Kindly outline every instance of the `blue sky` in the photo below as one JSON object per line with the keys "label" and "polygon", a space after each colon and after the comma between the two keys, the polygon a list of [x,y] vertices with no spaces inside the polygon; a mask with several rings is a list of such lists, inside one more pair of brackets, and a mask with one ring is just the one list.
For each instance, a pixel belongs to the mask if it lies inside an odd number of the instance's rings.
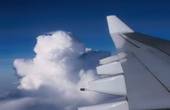
{"label": "blue sky", "polygon": [[15,79],[13,76],[14,72],[12,68],[12,63],[14,59],[19,57],[26,58],[34,56],[33,49],[36,42],[36,38],[38,35],[57,30],[63,30],[68,31],[74,33],[72,34],[87,46],[94,49],[113,51],[113,45],[108,33],[108,31],[105,17],[112,14],[116,15],[126,22],[130,27],[139,32],[145,33],[151,35],[160,37],[166,39],[170,39],[170,1],[168,0],[83,0],[85,1],[79,0],[21,0],[1,0],[0,3],[0,70],[1,78],[0,83],[6,83],[5,78]]}

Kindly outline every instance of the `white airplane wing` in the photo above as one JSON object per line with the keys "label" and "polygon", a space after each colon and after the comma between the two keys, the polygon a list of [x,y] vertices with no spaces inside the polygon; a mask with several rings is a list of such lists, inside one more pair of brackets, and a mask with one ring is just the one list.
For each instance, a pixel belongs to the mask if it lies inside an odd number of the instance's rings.
{"label": "white airplane wing", "polygon": [[[101,110],[114,110],[118,109],[123,106],[124,108],[132,110],[141,109],[170,109],[170,41],[164,40],[139,33],[134,31],[120,20],[117,16],[108,16],[107,18],[109,29],[110,34],[113,41],[117,49],[117,54],[100,60],[100,65],[97,69],[98,74],[107,75],[113,75],[108,78],[99,79],[98,81],[94,81],[90,83],[87,89],[117,95],[121,95],[126,97],[126,100],[115,103],[123,103],[117,106],[115,106],[119,108],[114,108],[111,104],[109,109],[107,108]],[[87,110],[95,110],[92,105],[91,109]],[[128,107],[124,102],[126,101],[128,103]],[[124,79],[120,78],[124,75]],[[99,107],[102,105],[98,105]],[[119,109],[124,110],[126,109]]]}

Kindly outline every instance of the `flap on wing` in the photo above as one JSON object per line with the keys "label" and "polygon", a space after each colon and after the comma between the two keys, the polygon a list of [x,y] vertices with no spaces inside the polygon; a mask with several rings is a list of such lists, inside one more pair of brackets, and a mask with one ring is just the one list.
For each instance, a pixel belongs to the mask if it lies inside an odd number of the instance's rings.
{"label": "flap on wing", "polygon": [[78,108],[78,110],[129,110],[128,103],[127,101],[118,101],[120,102],[116,102],[104,104],[97,105],[82,107]]}
{"label": "flap on wing", "polygon": [[110,56],[99,60],[99,63],[102,65],[106,64],[117,61],[121,61],[121,60],[126,58],[126,54],[124,52],[120,52],[122,53],[118,53],[117,55]]}
{"label": "flap on wing", "polygon": [[99,66],[95,69],[97,69],[97,73],[100,75],[116,75],[124,72],[123,71],[123,70],[120,62],[113,62],[111,63]]}
{"label": "flap on wing", "polygon": [[100,79],[90,82],[89,83],[86,89],[92,91],[94,91],[108,94],[117,95],[121,95],[126,96],[127,94],[126,86],[125,81],[125,79],[123,75],[117,75],[119,76],[115,76],[107,78]]}

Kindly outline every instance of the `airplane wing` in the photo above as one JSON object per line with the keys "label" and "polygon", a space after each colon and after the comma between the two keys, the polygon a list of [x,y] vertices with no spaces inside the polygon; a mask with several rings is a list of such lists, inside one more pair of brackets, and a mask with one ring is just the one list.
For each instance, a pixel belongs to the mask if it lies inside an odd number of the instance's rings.
{"label": "airplane wing", "polygon": [[[107,106],[100,110],[129,110],[143,109],[141,110],[150,109],[170,109],[170,41],[165,40],[153,37],[140,33],[136,32],[129,27],[124,23],[116,16],[108,16],[107,18],[109,30],[112,39],[117,50],[116,55],[111,56],[100,60],[100,65],[97,69],[98,74],[103,75],[108,75],[111,77],[107,78],[99,79],[98,81],[94,81],[89,83],[89,87],[87,89],[110,94],[117,95],[121,95],[125,97],[125,100],[110,104],[109,107]],[[98,110],[92,106],[87,110]],[[79,109],[86,110],[87,106]],[[94,105],[98,107],[102,105]],[[123,109],[120,107],[124,107]]]}

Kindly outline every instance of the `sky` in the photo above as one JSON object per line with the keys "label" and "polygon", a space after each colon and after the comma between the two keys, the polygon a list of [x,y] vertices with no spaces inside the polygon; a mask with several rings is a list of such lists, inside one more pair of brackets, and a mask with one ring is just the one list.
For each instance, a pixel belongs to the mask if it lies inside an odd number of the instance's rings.
{"label": "sky", "polygon": [[112,50],[112,43],[109,37],[105,16],[113,14],[118,16],[132,28],[137,31],[167,39],[169,39],[170,15],[170,1],[166,0],[137,0],[99,0],[101,1],[89,0],[84,1],[76,0],[28,0],[29,1],[21,0],[14,0],[10,1],[6,0],[1,0],[0,3],[0,51],[1,49],[0,56],[3,57],[10,57],[23,56],[32,56],[32,49],[36,42],[35,38],[39,35],[49,32],[59,30],[63,30],[68,31],[75,35],[79,39],[89,47],[96,49],[108,50]]}
{"label": "sky", "polygon": [[129,25],[133,29],[138,32],[141,32],[147,34],[165,39],[170,39],[170,1],[168,0],[26,0],[1,0],[0,3],[0,84],[0,92],[4,90],[13,88],[16,85],[10,80],[16,80],[15,76],[15,72],[13,68],[13,61],[17,58],[32,58],[35,54],[33,51],[36,41],[37,36],[50,32],[53,32],[59,30],[63,30],[72,33],[75,38],[84,43],[83,44],[87,47],[91,48],[95,50],[113,51],[114,49],[111,39],[108,32],[106,21],[106,15],[116,15]]}

